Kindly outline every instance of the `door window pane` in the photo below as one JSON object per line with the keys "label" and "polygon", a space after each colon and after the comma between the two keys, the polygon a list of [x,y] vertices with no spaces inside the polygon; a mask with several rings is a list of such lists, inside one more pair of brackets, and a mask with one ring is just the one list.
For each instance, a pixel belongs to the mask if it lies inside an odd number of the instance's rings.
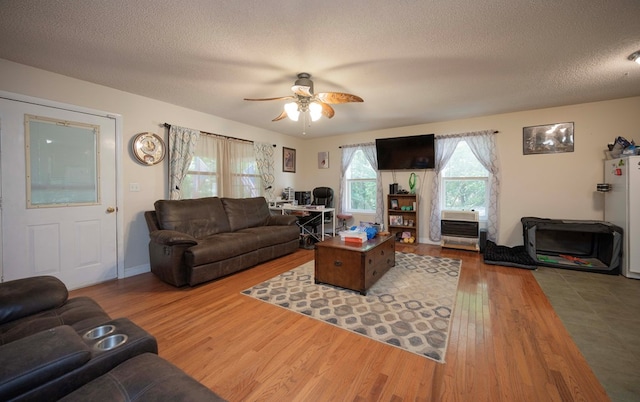
{"label": "door window pane", "polygon": [[34,116],[26,115],[25,120],[27,171],[27,207],[32,208],[98,204],[99,200],[98,151],[99,137],[99,126],[57,120]]}

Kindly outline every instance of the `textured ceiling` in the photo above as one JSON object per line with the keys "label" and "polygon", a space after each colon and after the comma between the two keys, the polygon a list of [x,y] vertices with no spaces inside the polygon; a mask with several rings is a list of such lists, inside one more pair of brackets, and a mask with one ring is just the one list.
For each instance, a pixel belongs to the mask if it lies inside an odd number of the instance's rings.
{"label": "textured ceiling", "polygon": [[0,57],[9,60],[290,135],[302,136],[302,122],[270,121],[282,111],[284,101],[246,102],[243,98],[287,96],[298,72],[311,72],[316,92],[340,91],[360,95],[365,102],[335,105],[336,117],[315,122],[305,131],[308,138],[396,127],[477,116],[640,95],[640,66],[627,60],[628,55],[640,49],[640,0],[546,0],[542,1],[502,0],[343,1],[259,0],[227,1],[197,0],[121,0],[83,1],[1,0],[0,5]]}

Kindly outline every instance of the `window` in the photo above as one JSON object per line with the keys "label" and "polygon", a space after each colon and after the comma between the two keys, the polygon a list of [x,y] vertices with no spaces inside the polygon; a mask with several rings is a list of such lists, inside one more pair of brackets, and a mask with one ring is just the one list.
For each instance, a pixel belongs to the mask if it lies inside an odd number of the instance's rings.
{"label": "window", "polygon": [[188,172],[182,183],[182,194],[184,199],[191,199],[216,196],[218,195],[217,182],[217,168],[216,159],[195,154],[191,161]]}
{"label": "window", "polygon": [[375,170],[371,165],[365,156],[363,151],[359,149],[355,153],[346,171],[345,177],[346,179],[346,204],[348,212],[365,213],[376,213],[377,179],[377,175]]}
{"label": "window", "polygon": [[256,161],[253,155],[253,146],[251,146],[252,155],[250,156],[238,157],[235,161],[235,163],[231,163],[231,193],[233,197],[240,198],[260,197],[261,177],[258,171]]}
{"label": "window", "polygon": [[100,185],[98,160],[96,154],[99,144],[99,126],[75,122],[62,121],[25,114],[25,125],[27,169],[26,183],[27,197],[27,208],[66,206],[94,205],[100,202]]}
{"label": "window", "polygon": [[208,135],[201,135],[198,142],[186,176],[182,183],[182,192],[183,198],[198,198],[215,196],[240,198],[255,197],[261,195],[261,178],[258,170],[252,143]]}
{"label": "window", "polygon": [[474,209],[478,211],[482,221],[482,225],[487,231],[487,239],[495,242],[498,236],[498,199],[500,191],[500,178],[498,154],[496,144],[496,137],[497,131],[491,130],[478,131],[458,134],[446,135],[436,137],[436,173],[433,178],[434,188],[429,221],[429,236],[432,241],[441,241],[440,225],[441,211],[448,209]]}
{"label": "window", "polygon": [[442,171],[441,192],[441,205],[443,210],[473,210],[478,211],[481,220],[487,220],[487,214],[489,195],[488,190],[488,180],[489,172],[482,166],[469,147],[466,141],[460,141],[457,146],[450,160]]}

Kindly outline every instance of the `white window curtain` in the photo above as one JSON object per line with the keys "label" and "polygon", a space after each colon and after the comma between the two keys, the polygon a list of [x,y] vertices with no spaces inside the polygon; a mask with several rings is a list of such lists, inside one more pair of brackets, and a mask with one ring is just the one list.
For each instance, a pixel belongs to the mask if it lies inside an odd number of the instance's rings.
{"label": "white window curtain", "polygon": [[272,201],[275,199],[273,192],[273,184],[275,180],[275,161],[274,156],[275,152],[275,148],[272,144],[259,142],[254,142],[254,149],[257,166],[264,188],[265,195],[268,201]]}
{"label": "white window curtain", "polygon": [[342,153],[341,164],[340,184],[339,189],[339,213],[347,209],[346,184],[346,172],[352,160],[354,155],[357,150],[362,150],[366,158],[376,172],[376,183],[377,187],[376,206],[376,211],[375,222],[383,222],[384,201],[383,199],[381,174],[377,169],[377,157],[375,143],[365,143],[363,144],[345,145],[341,146]]}
{"label": "white window curtain", "polygon": [[215,184],[213,190],[210,194],[217,196],[221,196],[222,192],[221,187],[221,176],[224,170],[224,166],[221,162],[221,156],[224,139],[221,137],[207,134],[203,134],[197,144],[195,154],[204,160],[209,161],[215,161],[215,165],[212,164],[208,167],[214,175],[214,180]]}
{"label": "white window curtain", "polygon": [[182,127],[171,125],[169,132],[169,178],[170,200],[178,200],[182,198],[181,187],[184,178],[187,173],[200,135],[200,131]]}
{"label": "white window curtain", "polygon": [[254,145],[248,141],[240,140],[209,134],[203,134],[197,146],[196,155],[216,161],[215,177],[216,181],[216,195],[220,197],[242,198],[262,195],[262,183],[258,172],[252,172],[252,167],[255,163]]}
{"label": "white window curtain", "polygon": [[224,142],[222,162],[223,161],[221,194],[226,197],[239,198],[254,197],[263,194],[263,188],[262,181],[257,170],[253,143],[241,140],[227,138]]}
{"label": "white window curtain", "polygon": [[481,131],[439,136],[436,136],[435,147],[435,172],[432,187],[432,193],[430,223],[430,240],[435,241],[441,241],[440,225],[441,215],[441,199],[440,194],[442,177],[441,176],[442,171],[449,161],[460,141],[465,141],[478,160],[489,173],[488,179],[489,193],[489,202],[487,214],[487,238],[495,242],[498,235],[498,201],[500,190],[500,182],[499,167],[494,130]]}

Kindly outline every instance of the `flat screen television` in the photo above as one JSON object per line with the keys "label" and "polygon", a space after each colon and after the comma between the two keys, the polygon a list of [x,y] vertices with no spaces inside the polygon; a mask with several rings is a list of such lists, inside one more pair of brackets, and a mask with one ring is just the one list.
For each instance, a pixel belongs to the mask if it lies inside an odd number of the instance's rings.
{"label": "flat screen television", "polygon": [[378,170],[407,170],[434,169],[435,151],[434,143],[435,139],[434,134],[424,134],[422,135],[377,139],[375,140],[377,154]]}

